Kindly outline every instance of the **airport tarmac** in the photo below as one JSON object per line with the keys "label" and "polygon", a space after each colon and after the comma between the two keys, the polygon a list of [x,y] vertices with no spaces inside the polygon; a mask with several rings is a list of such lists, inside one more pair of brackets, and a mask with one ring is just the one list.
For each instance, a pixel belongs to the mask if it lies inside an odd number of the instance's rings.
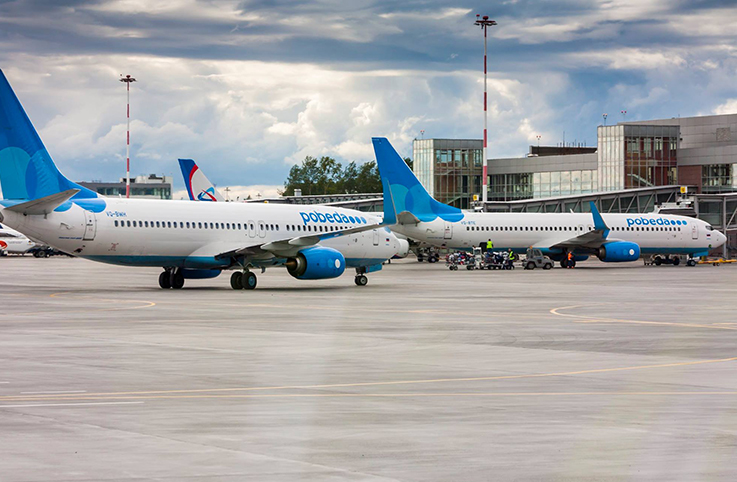
{"label": "airport tarmac", "polygon": [[505,481],[736,480],[737,467],[737,267],[606,265],[592,260],[572,270],[494,272],[454,271],[407,258],[371,275],[368,287],[355,287],[351,273],[332,281],[297,281],[278,268],[261,275],[256,291],[233,292],[225,275],[213,280],[188,280],[183,291],[162,290],[157,287],[158,270],[108,266],[77,259],[0,258],[0,478],[3,482],[54,481],[408,481]]}

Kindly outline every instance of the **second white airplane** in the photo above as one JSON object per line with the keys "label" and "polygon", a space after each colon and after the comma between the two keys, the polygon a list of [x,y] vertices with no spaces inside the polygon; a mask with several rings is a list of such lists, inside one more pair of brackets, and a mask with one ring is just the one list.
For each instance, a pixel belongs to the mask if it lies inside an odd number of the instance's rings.
{"label": "second white airplane", "polygon": [[687,255],[691,257],[706,256],[711,249],[719,247],[726,242],[726,237],[704,221],[684,216],[653,214],[600,214],[593,202],[590,213],[485,213],[466,212],[439,202],[431,197],[386,138],[372,138],[383,187],[384,205],[384,222],[397,232],[419,241],[455,249],[466,249],[492,241],[495,250],[511,250],[523,254],[529,247],[538,248],[565,267],[569,251],[574,254],[574,262],[586,259],[592,255],[605,262],[624,262],[636,260],[643,254]]}

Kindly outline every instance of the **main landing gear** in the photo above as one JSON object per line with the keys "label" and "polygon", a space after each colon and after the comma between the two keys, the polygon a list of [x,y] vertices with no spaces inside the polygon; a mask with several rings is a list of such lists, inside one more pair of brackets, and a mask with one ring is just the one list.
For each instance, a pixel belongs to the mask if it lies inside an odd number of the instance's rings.
{"label": "main landing gear", "polygon": [[368,283],[368,278],[365,276],[366,270],[365,266],[360,268],[356,268],[356,276],[354,280],[355,284],[358,286],[366,286]]}
{"label": "main landing gear", "polygon": [[162,289],[181,289],[184,285],[184,277],[181,268],[165,268],[165,270],[160,274],[159,279],[159,284]]}
{"label": "main landing gear", "polygon": [[231,286],[234,290],[240,290],[244,289],[251,290],[255,289],[257,285],[257,277],[253,272],[249,271],[235,271],[231,276],[230,282]]}

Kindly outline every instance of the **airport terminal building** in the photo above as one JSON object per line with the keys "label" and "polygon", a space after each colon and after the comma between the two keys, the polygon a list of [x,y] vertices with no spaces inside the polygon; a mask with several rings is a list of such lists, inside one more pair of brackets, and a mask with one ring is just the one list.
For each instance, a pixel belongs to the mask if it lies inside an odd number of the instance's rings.
{"label": "airport terminal building", "polygon": [[[720,193],[737,192],[737,114],[627,122],[597,128],[597,147],[561,146],[532,146],[525,157],[493,159],[488,160],[489,201],[507,201],[663,186],[685,185],[694,188],[697,193]],[[416,173],[425,188],[439,200],[464,208],[465,200],[480,194],[482,140],[420,139],[414,141],[413,152]]]}

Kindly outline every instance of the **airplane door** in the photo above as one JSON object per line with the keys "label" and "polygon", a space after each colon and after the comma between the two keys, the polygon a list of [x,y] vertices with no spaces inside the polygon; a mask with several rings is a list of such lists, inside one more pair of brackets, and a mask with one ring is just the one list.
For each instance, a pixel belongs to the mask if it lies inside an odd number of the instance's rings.
{"label": "airplane door", "polygon": [[379,233],[378,229],[374,229],[373,232],[373,244],[374,246],[378,246],[379,244]]}
{"label": "airplane door", "polygon": [[248,223],[248,233],[249,237],[253,238],[256,236],[255,223],[253,220],[249,220]]}
{"label": "airplane door", "polygon": [[452,237],[452,223],[446,221],[445,223],[444,232],[444,239],[451,239]]}
{"label": "airplane door", "polygon": [[697,240],[699,238],[699,234],[698,227],[695,223],[692,227],[692,238],[693,240]]}
{"label": "airplane door", "polygon": [[95,213],[90,211],[84,210],[85,218],[85,229],[83,237],[83,240],[94,240],[96,233],[96,220]]}

